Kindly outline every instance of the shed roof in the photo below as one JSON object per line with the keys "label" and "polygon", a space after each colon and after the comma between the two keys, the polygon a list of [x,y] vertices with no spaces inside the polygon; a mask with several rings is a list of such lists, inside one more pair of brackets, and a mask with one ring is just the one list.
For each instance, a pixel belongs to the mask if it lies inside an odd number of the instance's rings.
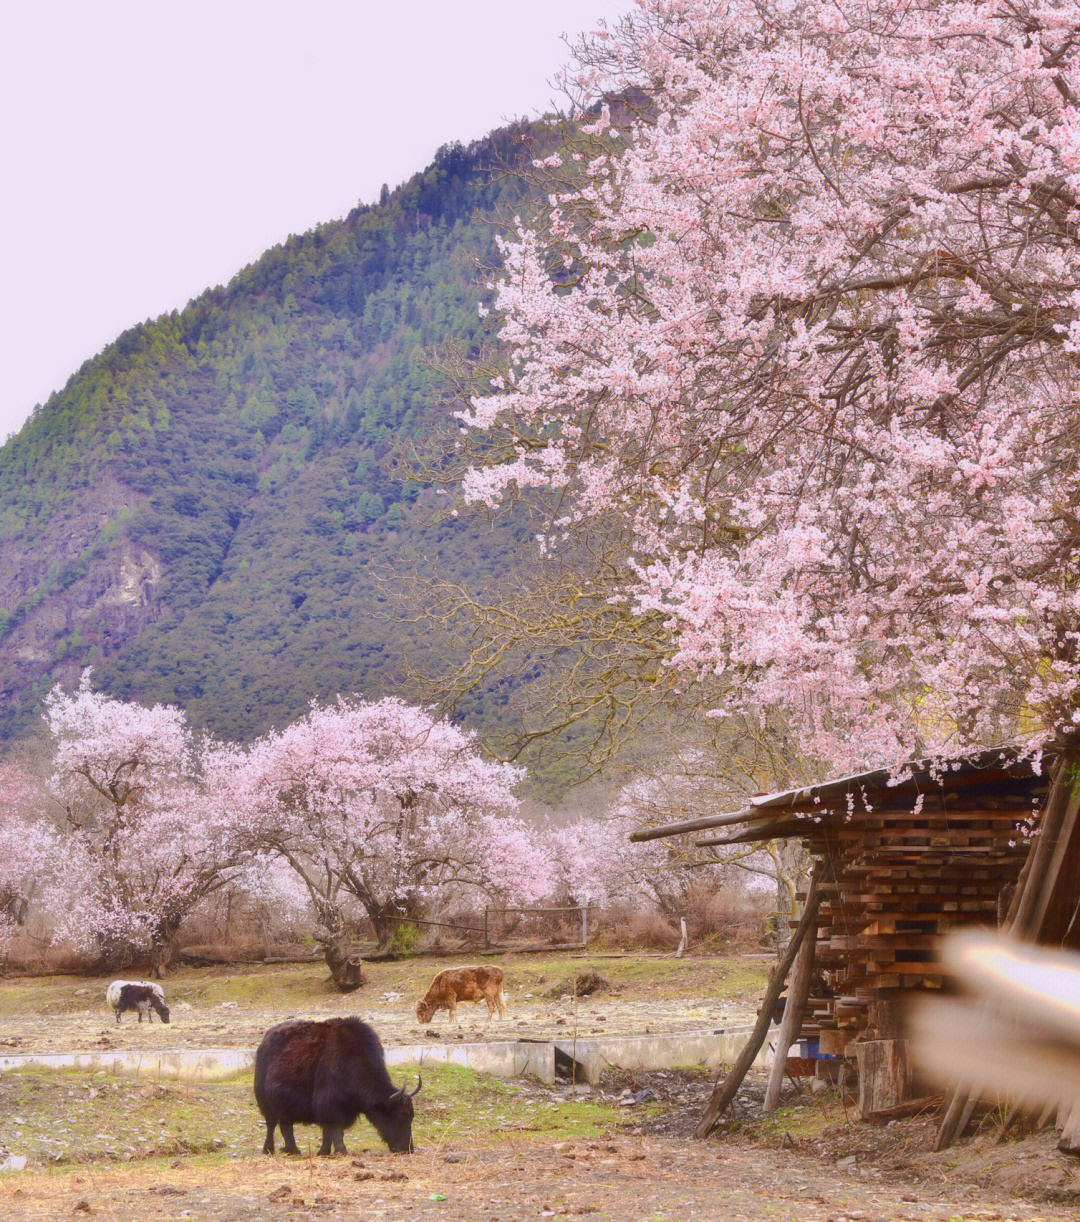
{"label": "shed roof", "polygon": [[1045,781],[1045,772],[1040,775],[1029,758],[1021,758],[1018,747],[1007,745],[973,752],[950,761],[923,759],[912,761],[897,780],[895,771],[884,768],[872,769],[782,791],[754,796],[743,810],[702,817],[634,832],[629,839],[638,842],[723,827],[738,829],[722,837],[698,842],[701,847],[741,843],[807,833],[809,815],[818,820],[841,813],[847,814],[847,795],[857,793],[867,798],[869,808],[910,802],[916,795],[936,790],[946,791],[959,785],[1009,780]]}

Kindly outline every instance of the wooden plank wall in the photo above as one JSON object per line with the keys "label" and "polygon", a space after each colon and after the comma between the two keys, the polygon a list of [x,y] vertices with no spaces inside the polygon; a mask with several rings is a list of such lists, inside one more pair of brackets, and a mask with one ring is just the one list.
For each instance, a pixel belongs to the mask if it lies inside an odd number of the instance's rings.
{"label": "wooden plank wall", "polygon": [[850,1046],[861,1033],[876,1036],[871,1002],[901,998],[910,991],[941,988],[944,978],[936,953],[942,936],[951,929],[973,923],[996,927],[1003,888],[1014,886],[1028,851],[1017,824],[1039,808],[1046,791],[1045,778],[982,778],[925,795],[920,811],[914,812],[914,793],[901,790],[867,809],[857,802],[854,809],[813,810],[814,825],[799,830],[811,854],[831,863],[834,881],[824,884],[818,922],[818,962],[829,988],[815,990],[801,1033],[803,1038],[820,1038],[822,1053],[854,1055]]}

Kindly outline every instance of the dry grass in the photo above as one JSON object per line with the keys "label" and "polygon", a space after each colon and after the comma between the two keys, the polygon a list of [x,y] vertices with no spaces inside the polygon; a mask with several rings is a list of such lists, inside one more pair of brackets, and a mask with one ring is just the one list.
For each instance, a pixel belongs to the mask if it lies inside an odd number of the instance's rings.
{"label": "dry grass", "polygon": [[[551,990],[564,981],[567,993],[576,974],[593,969],[619,987],[623,1000],[692,997],[720,995],[733,1001],[754,999],[766,979],[768,963],[735,955],[673,958],[607,957],[601,953],[595,956],[549,954],[493,956],[482,961],[503,967],[514,995]],[[199,968],[181,967],[167,974],[164,984],[171,1005],[185,1002],[202,1007],[219,1007],[224,1003],[289,1010],[321,1002],[344,1004],[322,963],[305,964],[236,964]],[[9,977],[0,981],[0,1016],[75,1013],[104,1007],[104,991],[112,976],[65,975]],[[422,994],[436,972],[460,962],[455,959],[414,959],[366,965],[370,983],[351,997],[362,1003],[389,990],[411,999]],[[460,963],[470,962],[464,954]]]}

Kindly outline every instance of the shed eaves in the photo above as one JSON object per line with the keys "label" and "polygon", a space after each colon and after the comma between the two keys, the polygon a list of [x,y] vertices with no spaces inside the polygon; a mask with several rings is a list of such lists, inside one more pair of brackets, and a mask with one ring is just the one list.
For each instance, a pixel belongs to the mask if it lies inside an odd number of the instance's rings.
{"label": "shed eaves", "polygon": [[722,827],[737,827],[736,831],[722,837],[698,842],[699,847],[721,846],[801,834],[807,830],[806,820],[791,817],[810,813],[821,818],[836,812],[831,803],[853,792],[887,794],[897,799],[933,789],[948,788],[949,779],[984,777],[988,780],[1010,778],[1034,777],[1038,775],[1032,761],[1021,757],[1016,746],[1004,746],[979,751],[950,761],[927,759],[912,761],[899,779],[893,770],[881,768],[846,775],[835,779],[751,798],[749,806],[741,811],[724,813],[637,831],[631,834],[630,841],[639,842]]}

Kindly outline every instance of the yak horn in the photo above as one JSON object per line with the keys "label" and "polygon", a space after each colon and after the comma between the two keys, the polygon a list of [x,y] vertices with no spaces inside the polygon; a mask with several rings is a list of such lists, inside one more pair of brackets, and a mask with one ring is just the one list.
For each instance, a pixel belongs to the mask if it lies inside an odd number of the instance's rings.
{"label": "yak horn", "polygon": [[418,1073],[418,1084],[416,1088],[412,1092],[408,1092],[410,1097],[415,1097],[420,1091],[422,1087],[422,1076]]}

